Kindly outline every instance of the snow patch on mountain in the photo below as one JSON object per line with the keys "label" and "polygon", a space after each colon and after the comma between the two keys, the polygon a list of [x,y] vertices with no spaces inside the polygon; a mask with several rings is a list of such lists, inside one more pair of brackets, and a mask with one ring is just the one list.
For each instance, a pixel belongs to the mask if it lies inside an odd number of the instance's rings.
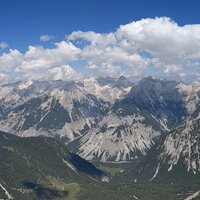
{"label": "snow patch on mountain", "polygon": [[14,199],[12,196],[0,182],[0,189],[1,187],[4,192],[5,192],[5,196],[6,195],[8,200],[10,200]]}

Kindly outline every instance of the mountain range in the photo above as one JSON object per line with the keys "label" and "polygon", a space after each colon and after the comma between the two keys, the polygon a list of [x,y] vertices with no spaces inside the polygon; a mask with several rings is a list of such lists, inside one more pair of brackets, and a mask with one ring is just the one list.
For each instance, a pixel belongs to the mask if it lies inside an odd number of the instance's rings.
{"label": "mountain range", "polygon": [[174,182],[179,183],[183,181],[186,182],[186,181],[191,182],[198,181],[200,177],[200,130],[200,103],[195,110],[178,126],[174,129],[168,134],[148,152],[147,156],[143,160],[135,171],[139,172],[138,173],[138,178],[142,178],[147,179],[151,181],[164,182]]}
{"label": "mountain range", "polygon": [[[55,81],[37,81],[31,80],[27,82],[17,82],[0,86],[0,130],[22,137],[43,136],[54,138],[67,145],[68,149],[87,160],[95,162],[113,162],[117,163],[132,162],[141,162],[137,167],[138,173],[141,177],[146,176],[150,180],[154,180],[166,172],[170,175],[180,165],[185,171],[195,175],[199,172],[200,168],[199,145],[199,129],[200,123],[199,119],[200,87],[200,82],[196,82],[189,84],[150,77],[144,78],[137,83],[133,83],[123,76],[119,78],[99,77],[67,82],[59,80]],[[149,166],[151,170],[147,170]],[[148,171],[148,175],[144,173]]]}

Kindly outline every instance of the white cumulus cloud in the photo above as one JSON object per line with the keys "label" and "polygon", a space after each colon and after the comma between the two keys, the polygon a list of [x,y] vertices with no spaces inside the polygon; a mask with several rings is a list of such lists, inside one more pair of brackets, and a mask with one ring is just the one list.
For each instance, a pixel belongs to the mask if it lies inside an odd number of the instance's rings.
{"label": "white cumulus cloud", "polygon": [[[152,19],[150,18],[134,21],[126,25],[122,25],[114,32],[106,34],[102,34],[93,32],[82,32],[80,31],[74,32],[66,38],[70,41],[74,41],[81,38],[90,42],[87,46],[82,49],[81,53],[81,57],[87,61],[90,67],[97,66],[101,67],[103,62],[111,64],[113,66],[128,66],[130,71],[135,77],[143,75],[148,70],[149,66],[154,67],[156,71],[160,69],[160,75],[164,76],[172,74],[179,74],[184,73],[183,69],[187,62],[195,59],[200,61],[200,25],[190,25],[180,26],[169,18],[167,17],[161,17]],[[151,56],[142,56],[140,52],[146,52]],[[199,64],[196,70],[199,70],[200,66]]]}
{"label": "white cumulus cloud", "polygon": [[40,38],[40,39],[42,42],[46,42],[53,39],[54,37],[54,36],[46,34],[45,35],[41,35]]}
{"label": "white cumulus cloud", "polygon": [[[123,75],[138,79],[146,75],[157,75],[161,77],[180,77],[180,80],[186,80],[188,76],[198,79],[200,71],[200,24],[195,24],[181,26],[166,16],[165,17],[149,18],[143,19],[119,26],[115,31],[107,33],[100,33],[92,31],[82,32],[84,31],[75,31],[68,35],[63,41],[57,42],[53,48],[46,48],[43,46],[30,45],[27,49],[27,51],[23,53],[16,49],[10,49],[8,53],[4,53],[0,54],[0,70],[1,76],[0,83],[4,80],[17,80],[26,78],[39,79],[75,79],[81,76],[80,72],[74,70],[74,63],[79,63],[80,66],[76,66],[81,72],[81,62],[88,67],[88,73],[99,75],[112,76],[118,76]],[[43,35],[39,38],[43,41],[47,41],[53,37],[49,35]],[[7,43],[1,43],[0,48],[5,48]],[[84,74],[91,75],[84,71]]]}
{"label": "white cumulus cloud", "polygon": [[[69,42],[63,41],[55,44],[55,48],[49,49],[45,48],[41,46],[29,46],[27,51],[24,54],[19,51],[15,49],[10,49],[9,53],[4,53],[0,56],[0,60],[1,72],[5,73],[10,75],[9,80],[13,81],[21,79],[37,79],[35,80],[42,79],[65,79],[65,80],[74,78],[74,79],[79,77],[78,73],[75,75],[76,72],[67,64],[77,59],[77,56],[80,50]],[[62,72],[64,74],[61,76]]]}
{"label": "white cumulus cloud", "polygon": [[5,42],[0,42],[0,49],[5,49],[9,47],[9,45]]}

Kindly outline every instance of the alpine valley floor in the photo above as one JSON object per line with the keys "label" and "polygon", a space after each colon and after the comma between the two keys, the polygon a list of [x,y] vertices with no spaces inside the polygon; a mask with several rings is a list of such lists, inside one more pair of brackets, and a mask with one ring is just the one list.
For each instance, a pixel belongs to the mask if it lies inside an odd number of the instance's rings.
{"label": "alpine valley floor", "polygon": [[[137,168],[138,164],[137,162],[119,163],[108,163],[96,162],[92,164],[69,152],[66,147],[54,139],[41,137],[29,138],[20,138],[13,135],[2,132],[0,134],[0,158],[0,199],[32,200],[43,199],[93,200],[102,200],[102,196],[104,200],[126,200],[130,199],[153,200],[177,200],[186,199],[194,193],[194,195],[198,195],[199,185],[200,187],[200,181],[197,181],[192,184],[172,184],[174,183],[165,184],[157,183],[153,181],[146,181],[140,182],[133,178],[135,175],[131,173]],[[199,199],[200,197],[198,196],[194,199]],[[127,173],[130,175],[127,178]]]}

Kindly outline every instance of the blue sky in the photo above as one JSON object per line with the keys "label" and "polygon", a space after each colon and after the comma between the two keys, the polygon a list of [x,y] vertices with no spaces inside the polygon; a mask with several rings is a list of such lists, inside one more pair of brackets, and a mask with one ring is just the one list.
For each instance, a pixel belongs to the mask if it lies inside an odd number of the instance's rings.
{"label": "blue sky", "polygon": [[199,23],[200,15],[200,2],[196,0],[121,0],[46,0],[0,0],[0,21],[1,27],[0,41],[6,41],[13,48],[17,48],[24,51],[30,44],[39,44],[39,36],[43,34],[55,35],[56,36],[55,40],[62,40],[66,34],[68,34],[75,30],[90,31],[90,30],[101,33],[114,31],[119,25],[128,23],[132,21],[140,20],[142,18],[153,18],[157,16],[166,16],[170,17],[180,25]]}
{"label": "blue sky", "polygon": [[[72,40],[67,38],[68,42],[72,42],[77,48],[80,48],[81,43],[88,42],[89,44],[94,36],[83,36],[83,33],[88,33],[88,31],[92,31],[97,34],[110,33],[115,33],[119,29],[120,25],[125,25],[134,21],[141,21],[141,19],[155,19],[155,17],[162,17],[167,16],[180,27],[190,24],[199,24],[200,14],[200,2],[197,0],[169,0],[165,1],[153,0],[103,0],[99,1],[95,0],[0,0],[0,22],[1,26],[0,37],[0,56],[2,57],[3,53],[7,53],[9,58],[10,49],[15,49],[23,55],[17,55],[21,57],[27,53],[29,46],[35,46],[42,45],[44,49],[50,48],[55,50],[55,43],[58,42],[66,41],[66,37],[75,31],[83,31],[75,36],[71,36]],[[150,51],[151,61],[144,60],[140,69],[132,63],[133,67],[131,73],[133,77],[138,78],[147,75],[157,75],[162,77],[166,75],[158,66],[159,70],[152,67],[157,57],[164,65],[174,66],[175,70],[163,68],[164,72],[172,74],[168,78],[185,77],[186,72],[191,76],[187,79],[197,79],[196,75],[200,71],[198,66],[199,58],[193,51],[186,61],[180,61],[177,54],[177,60],[172,62],[170,54],[169,61],[162,55],[158,55],[155,48],[151,48],[147,45],[148,41],[144,46],[140,40],[138,49],[127,51],[127,55],[137,54],[143,57],[148,57]],[[53,62],[53,66],[48,67],[55,71],[54,66],[60,74],[72,69],[78,70],[79,75],[86,74],[97,74],[103,75],[103,71],[108,71],[108,76],[110,71],[111,75],[122,73],[129,74],[129,60],[124,65],[123,59],[113,61],[114,57],[105,58],[105,63],[102,64],[103,60],[96,61],[91,55],[94,50],[94,44],[89,52],[76,50],[79,55],[75,58],[63,59],[63,63],[59,61],[58,65]],[[27,73],[24,66],[17,66],[11,67],[12,73],[7,69],[9,64],[5,57],[0,59],[0,63],[3,67],[0,72],[2,73],[2,80],[6,80],[13,79],[13,75],[17,79],[29,78],[28,75],[39,69],[37,62],[37,67],[33,70],[30,66]],[[69,65],[67,69],[59,69],[59,65],[65,65]],[[117,44],[108,44],[107,48],[113,46],[119,47],[119,40]],[[25,58],[31,60],[35,57],[31,51],[31,57]],[[193,38],[191,27],[189,33],[189,37]],[[188,63],[193,67],[188,73]],[[79,37],[81,42],[77,45],[75,43]],[[176,47],[180,51],[179,42]],[[181,65],[181,70],[175,65]],[[43,35],[43,42],[39,37]],[[183,45],[183,51],[185,51],[186,46]],[[120,53],[122,51],[118,49],[116,52]],[[145,62],[148,67],[144,68]],[[138,70],[144,71],[140,74]],[[198,43],[198,36],[195,41]],[[195,28],[197,33],[199,28]],[[38,50],[33,52],[37,54]],[[118,32],[115,37],[119,36]],[[191,74],[193,70],[195,74]],[[137,42],[133,41],[134,45]],[[166,41],[170,39],[166,38]],[[61,75],[56,77],[62,77]]]}

